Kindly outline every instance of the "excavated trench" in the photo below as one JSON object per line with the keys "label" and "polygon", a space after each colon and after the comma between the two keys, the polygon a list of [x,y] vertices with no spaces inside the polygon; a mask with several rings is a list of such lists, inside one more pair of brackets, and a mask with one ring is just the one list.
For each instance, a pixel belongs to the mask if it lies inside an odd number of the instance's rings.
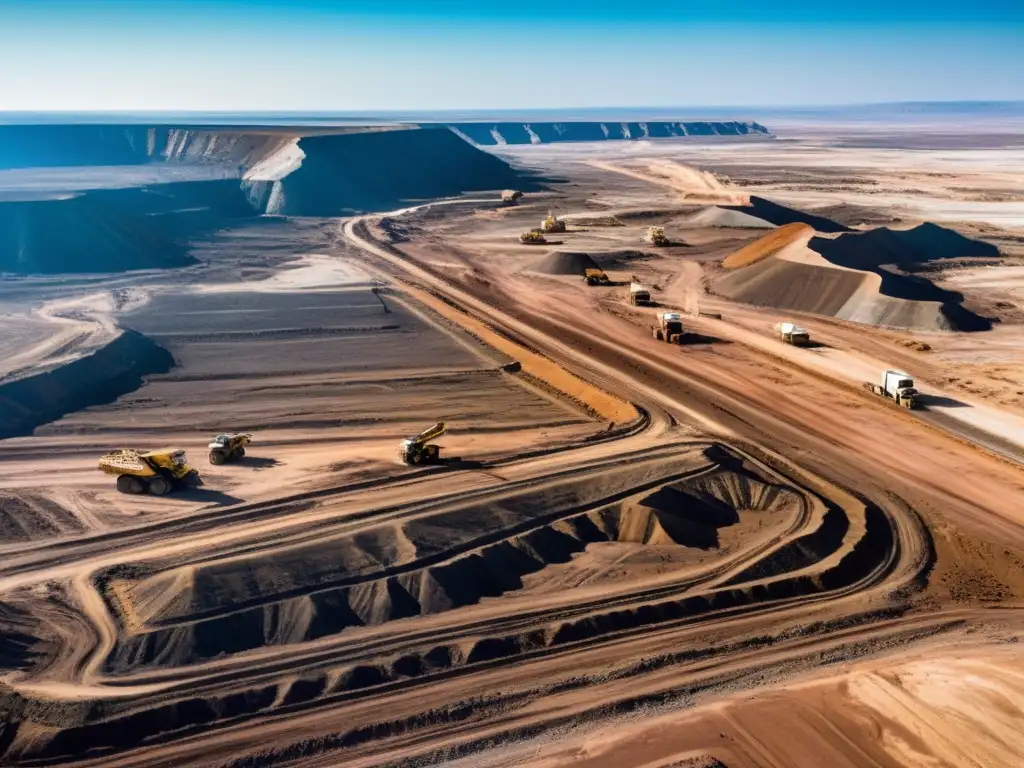
{"label": "excavated trench", "polygon": [[88,355],[49,371],[0,384],[0,439],[31,434],[39,426],[56,420],[69,413],[89,407],[109,403],[139,387],[146,376],[169,371],[174,365],[174,359],[169,352],[142,334],[127,330],[111,342]]}
{"label": "excavated trench", "polygon": [[[61,729],[50,737],[33,740],[31,748],[6,755],[14,765],[29,760],[56,761],[72,755],[101,754],[251,716],[377,692],[454,672],[469,665],[491,665],[560,653],[651,630],[761,612],[864,590],[889,578],[899,566],[899,525],[887,511],[869,503],[846,508],[793,486],[763,469],[746,462],[662,484],[618,501],[570,514],[433,566],[348,587],[345,601],[335,593],[317,609],[335,616],[333,631],[350,626],[377,624],[410,615],[445,611],[518,588],[522,574],[564,561],[593,544],[615,540],[646,544],[650,547],[693,547],[697,528],[723,530],[744,516],[788,516],[791,535],[778,535],[755,554],[755,562],[730,574],[728,562],[678,586],[624,590],[622,600],[606,598],[569,609],[527,612],[499,622],[513,631],[462,633],[441,628],[416,651],[401,645],[401,634],[375,644],[354,646],[346,665],[344,651],[329,654],[313,668],[269,682],[264,679],[247,687],[235,674],[203,683],[209,690],[192,690],[185,700],[170,693],[149,698],[130,696],[82,704],[42,705],[9,691],[3,701],[12,723],[24,720]],[[186,664],[267,644],[270,629],[285,613],[278,603],[258,609],[247,626],[236,618],[214,620],[216,629],[197,631],[184,623],[158,631],[162,645],[144,637],[122,637],[108,662],[109,672],[136,672],[150,667]],[[288,642],[314,639],[311,621],[303,635],[293,634]],[[798,506],[804,512],[794,530],[792,514]],[[432,592],[433,603],[409,600]],[[237,641],[243,631],[256,639]]]}
{"label": "excavated trench", "polygon": [[719,530],[740,523],[740,514],[771,514],[789,520],[800,500],[795,492],[762,479],[753,469],[719,470],[706,477],[672,479],[673,465],[663,460],[619,471],[607,470],[599,480],[565,480],[523,493],[438,512],[394,526],[385,526],[295,549],[259,554],[259,564],[248,559],[175,568],[135,582],[110,579],[106,590],[116,611],[135,632],[120,640],[106,662],[109,674],[122,674],[139,669],[181,665],[267,646],[315,640],[355,627],[379,625],[402,618],[445,612],[522,589],[524,577],[554,564],[567,563],[593,543],[616,542],[710,550],[719,548]]}

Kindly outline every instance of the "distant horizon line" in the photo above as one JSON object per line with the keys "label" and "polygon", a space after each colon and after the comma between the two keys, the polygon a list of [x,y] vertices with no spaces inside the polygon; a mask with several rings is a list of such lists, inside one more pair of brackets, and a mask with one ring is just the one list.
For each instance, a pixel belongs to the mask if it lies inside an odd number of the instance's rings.
{"label": "distant horizon line", "polygon": [[13,125],[128,125],[151,124],[197,128],[275,127],[304,125],[311,128],[434,125],[447,125],[455,123],[551,123],[740,122],[756,124],[825,120],[858,123],[933,121],[939,123],[975,121],[1005,122],[1015,128],[1024,121],[1024,100],[932,100],[857,103],[808,106],[766,106],[746,105],[724,106],[626,106],[509,108],[501,109],[361,110],[0,110],[0,124]]}
{"label": "distant horizon line", "polygon": [[493,114],[591,112],[606,110],[623,111],[724,110],[811,111],[905,107],[1024,107],[1024,99],[991,100],[962,100],[909,100],[816,104],[760,104],[650,105],[616,105],[496,108],[450,108],[340,109],[248,109],[217,110],[195,109],[97,109],[93,110],[71,109],[0,109],[0,115],[199,115],[350,116],[355,117],[424,114]]}

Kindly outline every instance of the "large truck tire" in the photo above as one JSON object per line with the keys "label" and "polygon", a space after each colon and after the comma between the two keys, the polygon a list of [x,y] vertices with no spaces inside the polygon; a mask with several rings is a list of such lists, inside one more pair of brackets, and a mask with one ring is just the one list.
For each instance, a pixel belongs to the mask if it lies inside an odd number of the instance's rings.
{"label": "large truck tire", "polygon": [[227,460],[227,456],[223,451],[219,450],[212,450],[209,455],[209,460],[211,464],[218,465],[224,464]]}
{"label": "large truck tire", "polygon": [[118,475],[116,482],[117,490],[122,493],[133,495],[138,495],[145,492],[145,488],[142,482],[136,477],[129,475]]}
{"label": "large truck tire", "polygon": [[241,458],[245,456],[246,452],[244,446],[240,446],[236,451],[235,454],[237,458]]}
{"label": "large truck tire", "polygon": [[149,493],[153,495],[160,496],[166,495],[171,492],[172,488],[171,482],[161,476],[153,477],[149,482]]}

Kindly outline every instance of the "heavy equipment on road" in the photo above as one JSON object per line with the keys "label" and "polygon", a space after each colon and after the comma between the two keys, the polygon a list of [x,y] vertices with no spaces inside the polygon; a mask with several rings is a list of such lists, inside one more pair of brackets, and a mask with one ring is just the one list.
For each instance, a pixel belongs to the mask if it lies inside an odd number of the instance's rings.
{"label": "heavy equipment on road", "polygon": [[877,385],[870,382],[864,382],[863,387],[873,393],[893,400],[896,404],[909,409],[913,409],[919,407],[918,391],[915,387],[913,378],[907,373],[896,370],[885,370],[881,377],[881,385]]}
{"label": "heavy equipment on road", "polygon": [[609,285],[610,281],[607,275],[600,268],[587,268],[584,272],[583,278],[588,286]]}
{"label": "heavy equipment on road", "polygon": [[673,312],[663,312],[658,314],[658,324],[652,327],[652,334],[655,339],[669,343],[679,344],[683,344],[684,332],[681,314]]}
{"label": "heavy equipment on road", "polygon": [[245,446],[251,442],[252,435],[248,433],[226,433],[215,436],[208,445],[209,451],[209,460],[211,464],[219,465],[238,458],[245,457]]}
{"label": "heavy equipment on road", "polygon": [[786,322],[776,323],[775,330],[780,340],[795,346],[807,346],[810,342],[810,336],[807,330],[799,327],[792,323]]}
{"label": "heavy equipment on road", "polygon": [[519,239],[522,244],[538,245],[547,243],[547,241],[542,230],[534,229],[520,235]]}
{"label": "heavy equipment on road", "polygon": [[556,216],[553,211],[549,211],[548,216],[542,221],[541,226],[542,231],[546,233],[562,233],[566,232],[566,225],[564,221]]}
{"label": "heavy equipment on road", "polygon": [[663,247],[671,245],[671,242],[665,234],[664,227],[652,226],[648,228],[645,238],[645,242],[650,245],[657,247]]}
{"label": "heavy equipment on road", "polygon": [[501,194],[501,202],[506,205],[511,206],[518,205],[519,201],[523,198],[523,194],[521,191],[508,189],[509,190],[503,190]]}
{"label": "heavy equipment on road", "polygon": [[402,440],[399,447],[399,455],[402,462],[409,465],[418,465],[428,463],[435,463],[439,460],[440,446],[427,442],[443,435],[446,431],[446,422],[438,422],[414,437]]}
{"label": "heavy equipment on road", "polygon": [[113,451],[101,457],[98,466],[104,473],[116,476],[116,486],[118,491],[129,494],[150,494],[160,496],[165,495],[182,486],[197,486],[202,484],[199,473],[186,463],[185,450],[169,447],[146,452],[130,449],[121,449]]}
{"label": "heavy equipment on road", "polygon": [[635,282],[631,282],[629,288],[629,300],[630,304],[638,306],[651,306],[653,303],[649,289],[640,283]]}

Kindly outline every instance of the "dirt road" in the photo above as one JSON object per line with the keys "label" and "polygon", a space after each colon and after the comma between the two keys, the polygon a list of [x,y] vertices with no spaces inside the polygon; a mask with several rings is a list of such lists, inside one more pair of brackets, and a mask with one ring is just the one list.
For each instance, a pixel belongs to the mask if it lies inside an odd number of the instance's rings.
{"label": "dirt road", "polygon": [[[518,765],[724,765],[730,768],[811,764],[906,766],[943,760],[969,766],[974,754],[1012,765],[1012,746],[997,741],[1019,727],[1016,675],[1024,582],[1024,472],[848,385],[853,353],[830,353],[820,371],[756,332],[761,319],[694,322],[702,343],[678,347],[650,337],[654,310],[630,307],[608,290],[510,268],[500,219],[476,241],[452,246],[435,234],[446,226],[481,228],[476,205],[462,202],[389,214],[423,229],[396,243],[370,217],[343,222],[337,266],[318,256],[292,265],[252,300],[243,281],[182,299],[184,324],[163,333],[182,349],[182,380],[147,384],[138,397],[166,398],[168,418],[195,418],[182,388],[174,399],[158,387],[186,386],[190,369],[211,376],[240,335],[265,326],[262,351],[245,361],[263,374],[243,389],[280,423],[279,445],[322,437],[335,458],[395,449],[390,432],[374,424],[423,405],[426,381],[436,382],[430,408],[455,400],[465,421],[487,419],[454,461],[412,473],[403,469],[327,476],[315,442],[282,451],[288,468],[265,482],[238,483],[235,498],[154,515],[105,515],[104,522],[2,545],[4,703],[9,716],[0,734],[5,763],[15,765],[141,766]],[[970,723],[998,716],[999,732],[970,753],[957,737],[923,739],[955,719],[935,691],[950,699],[971,694]],[[353,407],[331,387],[355,387],[366,421],[304,427],[288,420],[313,398],[335,408]],[[24,494],[52,447],[73,442],[56,434],[25,439],[12,477]],[[391,376],[371,375],[369,362],[392,359],[377,299],[382,297],[401,332],[416,339]],[[342,340],[367,327],[373,341],[340,342],[335,355],[286,354],[315,321]],[[73,417],[128,431],[117,408]],[[700,271],[691,264],[670,284],[684,296]],[[159,316],[142,314],[136,321],[157,336]],[[940,680],[943,667],[984,682]],[[53,514],[38,498],[20,514]],[[203,321],[214,309],[221,325],[214,337]],[[377,288],[339,289],[352,279]],[[264,317],[271,300],[288,311]],[[482,459],[465,453],[466,447],[488,448]]]}

